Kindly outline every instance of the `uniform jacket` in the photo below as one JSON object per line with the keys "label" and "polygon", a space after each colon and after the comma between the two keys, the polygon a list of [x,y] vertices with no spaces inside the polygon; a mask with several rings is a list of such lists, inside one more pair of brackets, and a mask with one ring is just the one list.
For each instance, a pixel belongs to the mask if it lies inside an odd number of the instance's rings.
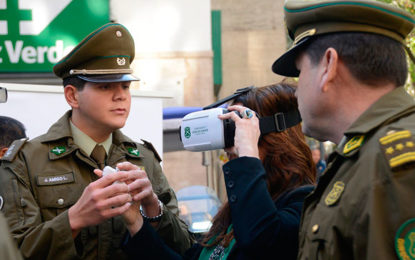
{"label": "uniform jacket", "polygon": [[[408,255],[413,254],[411,258],[400,259],[415,259],[415,229],[413,223],[415,216],[415,144],[415,105],[412,97],[407,94],[403,88],[400,87],[383,96],[359,117],[345,133],[345,137],[336,150],[329,158],[328,166],[325,172],[321,177],[315,191],[306,198],[300,231],[300,246],[299,259],[398,259],[398,251]],[[413,241],[411,245],[411,229]],[[405,240],[405,244],[400,243]]]}
{"label": "uniform jacket", "polygon": [[[49,129],[47,133],[30,141],[15,141],[2,160],[2,166],[0,170],[0,194],[4,199],[4,206],[2,210],[7,218],[12,233],[17,242],[24,257],[34,259],[122,259],[126,257],[120,247],[126,237],[127,232],[121,216],[110,219],[97,226],[85,227],[74,240],[72,236],[68,218],[68,210],[80,197],[85,187],[97,179],[92,169],[98,168],[97,164],[74,143],[71,134],[69,121],[70,111]],[[113,142],[107,158],[107,165],[114,167],[118,162],[127,161],[139,166],[143,166],[153,186],[153,190],[164,204],[165,212],[157,228],[160,235],[166,239],[167,243],[180,252],[184,252],[191,244],[187,227],[177,216],[178,212],[176,196],[170,187],[152,150],[132,141],[119,131],[114,131],[113,136]]]}
{"label": "uniform jacket", "polygon": [[18,260],[22,259],[22,257],[16,246],[16,245],[9,233],[9,230],[8,225],[5,218],[4,218],[3,214],[0,214],[0,230],[1,234],[0,239],[0,259],[9,259]]}
{"label": "uniform jacket", "polygon": [[[265,171],[259,159],[247,157],[242,157],[230,161],[223,166],[228,198],[230,204],[234,233],[236,242],[229,255],[228,260],[235,259],[282,259],[287,260],[296,258],[298,250],[298,232],[302,207],[304,198],[311,192],[313,186],[305,186],[283,193],[274,203],[268,192],[265,179]],[[187,251],[184,258],[176,254],[167,248],[148,223],[144,223],[143,227],[129,242],[126,247],[131,259],[138,259],[142,257],[146,259],[198,259],[202,249],[201,244],[195,244],[191,249]]]}

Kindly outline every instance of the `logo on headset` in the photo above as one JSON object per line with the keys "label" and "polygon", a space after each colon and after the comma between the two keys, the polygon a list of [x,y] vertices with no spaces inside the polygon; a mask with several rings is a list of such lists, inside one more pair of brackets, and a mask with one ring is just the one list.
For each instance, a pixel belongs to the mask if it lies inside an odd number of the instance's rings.
{"label": "logo on headset", "polygon": [[184,132],[185,130],[185,136],[188,140],[191,136],[191,134],[190,127],[185,127]]}

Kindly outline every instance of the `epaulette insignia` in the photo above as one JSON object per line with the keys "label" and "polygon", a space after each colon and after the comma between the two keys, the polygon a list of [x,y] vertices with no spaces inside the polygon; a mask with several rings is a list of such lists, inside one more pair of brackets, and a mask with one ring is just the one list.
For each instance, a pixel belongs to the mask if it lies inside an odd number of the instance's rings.
{"label": "epaulette insignia", "polygon": [[338,181],[335,183],[334,184],[332,189],[326,197],[325,200],[325,204],[328,206],[330,206],[336,203],[340,197],[344,190],[345,186],[344,182]]}
{"label": "epaulette insignia", "polygon": [[19,150],[21,149],[28,139],[29,138],[21,138],[23,139],[16,140],[10,145],[7,151],[3,157],[2,156],[2,160],[12,162],[15,158]]}
{"label": "epaulette insignia", "polygon": [[360,136],[355,136],[348,141],[345,145],[343,151],[344,154],[346,154],[360,147],[363,143],[365,136],[363,135],[358,135]]}
{"label": "epaulette insignia", "polygon": [[151,150],[158,161],[161,162],[162,160],[161,158],[152,144],[152,143],[149,142],[145,140],[141,139],[143,141],[144,145],[146,148]]}
{"label": "epaulette insignia", "polygon": [[395,237],[395,248],[396,252],[399,257],[399,259],[415,259],[415,218],[414,218],[407,221],[399,227]]}
{"label": "epaulette insignia", "polygon": [[140,153],[138,149],[132,147],[128,147],[127,149],[128,153],[136,156],[139,156]]}
{"label": "epaulette insignia", "polygon": [[63,146],[57,146],[53,148],[49,151],[52,153],[56,155],[58,155],[63,154],[66,150],[67,149]]}
{"label": "epaulette insignia", "polygon": [[406,130],[401,131],[393,131],[389,132],[386,136],[380,138],[379,141],[384,152],[386,158],[391,168],[394,168],[411,162],[415,162],[415,143],[412,137],[411,131]]}

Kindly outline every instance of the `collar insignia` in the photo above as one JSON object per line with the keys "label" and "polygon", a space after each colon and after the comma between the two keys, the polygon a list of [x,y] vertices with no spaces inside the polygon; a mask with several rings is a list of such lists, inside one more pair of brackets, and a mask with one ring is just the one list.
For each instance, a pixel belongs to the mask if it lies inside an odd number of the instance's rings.
{"label": "collar insignia", "polygon": [[338,181],[333,185],[333,187],[332,189],[326,197],[325,200],[325,204],[328,206],[330,206],[336,203],[342,194],[344,190],[345,186],[344,182]]}
{"label": "collar insignia", "polygon": [[355,136],[346,143],[343,150],[343,153],[346,154],[360,147],[363,143],[365,136],[363,135],[358,135],[360,136]]}
{"label": "collar insignia", "polygon": [[63,146],[57,146],[50,150],[50,152],[54,153],[55,155],[59,155],[64,153],[66,150],[67,149]]}
{"label": "collar insignia", "polygon": [[408,163],[415,162],[415,141],[413,140],[411,132],[407,130],[401,131],[392,131],[388,132],[386,136],[380,138],[379,141],[381,145],[385,157],[389,164],[392,169],[406,164]]}
{"label": "collar insignia", "polygon": [[130,147],[128,148],[127,149],[129,154],[136,155],[134,156],[139,156],[139,152],[138,149]]}
{"label": "collar insignia", "polygon": [[415,218],[412,218],[400,226],[396,234],[395,239],[395,248],[396,252],[399,257],[399,259],[415,259]]}

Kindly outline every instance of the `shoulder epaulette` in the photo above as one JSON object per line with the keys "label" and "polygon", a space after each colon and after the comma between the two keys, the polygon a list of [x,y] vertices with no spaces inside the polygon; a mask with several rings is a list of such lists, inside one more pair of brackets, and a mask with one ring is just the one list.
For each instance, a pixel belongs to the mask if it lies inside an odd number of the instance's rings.
{"label": "shoulder epaulette", "polygon": [[415,163],[415,142],[413,138],[412,133],[408,130],[400,130],[402,131],[391,130],[384,136],[379,139],[379,141],[385,156],[391,169],[394,169],[411,163]]}
{"label": "shoulder epaulette", "polygon": [[162,160],[161,158],[152,144],[152,143],[149,142],[145,140],[141,139],[142,142],[143,140],[143,145],[148,149],[152,151],[154,154],[154,155],[159,162],[163,161]]}
{"label": "shoulder epaulette", "polygon": [[24,145],[28,139],[29,138],[21,138],[23,139],[16,140],[10,145],[7,151],[3,157],[1,158],[3,161],[7,161],[12,162],[15,158],[19,151]]}

